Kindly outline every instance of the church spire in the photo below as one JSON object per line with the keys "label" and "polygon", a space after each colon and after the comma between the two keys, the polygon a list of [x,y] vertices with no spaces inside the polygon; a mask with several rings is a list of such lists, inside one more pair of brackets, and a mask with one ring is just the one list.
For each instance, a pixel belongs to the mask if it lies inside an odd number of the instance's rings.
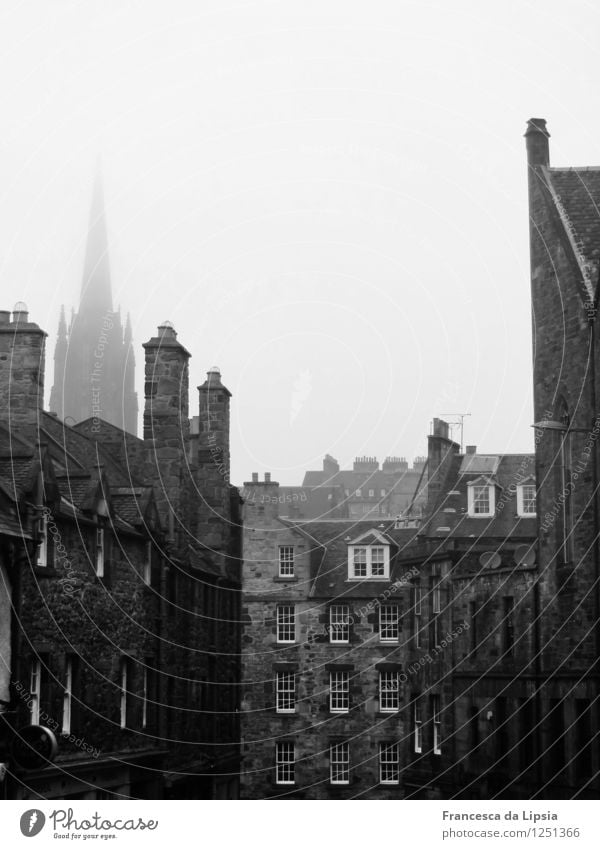
{"label": "church spire", "polygon": [[66,361],[68,348],[67,333],[67,329],[64,305],[61,305],[61,310],[59,320],[57,338],[54,355],[54,378],[53,385],[50,396],[49,407],[50,411],[55,412],[62,417],[64,416],[63,407],[63,395],[64,389]]}
{"label": "church spire", "polygon": [[89,223],[79,313],[80,319],[87,314],[100,315],[106,315],[113,312],[108,247],[108,241],[104,202],[104,196],[100,158],[97,164]]}

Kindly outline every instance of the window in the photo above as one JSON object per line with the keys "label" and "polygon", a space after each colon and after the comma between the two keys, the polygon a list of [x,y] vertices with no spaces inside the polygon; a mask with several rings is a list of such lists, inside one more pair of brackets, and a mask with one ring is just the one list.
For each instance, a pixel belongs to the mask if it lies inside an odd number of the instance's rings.
{"label": "window", "polygon": [[414,748],[415,753],[422,753],[422,721],[421,702],[420,697],[416,696],[414,697],[413,712],[413,726]]}
{"label": "window", "polygon": [[385,489],[381,489],[380,493],[381,497],[385,497],[386,495],[386,491]]}
{"label": "window", "polygon": [[291,643],[295,642],[295,605],[282,604],[277,606],[277,643]]}
{"label": "window", "polygon": [[279,577],[290,577],[294,576],[294,550],[293,546],[279,546]]}
{"label": "window", "polygon": [[441,579],[439,575],[433,574],[431,580],[431,612],[432,614],[430,624],[430,646],[437,647],[440,641],[439,632],[441,605]]}
{"label": "window", "polygon": [[67,656],[65,660],[65,680],[63,696],[62,734],[67,735],[71,734],[72,714],[72,700],[73,678],[73,670],[74,662],[72,656]]}
{"label": "window", "polygon": [[373,489],[369,489],[368,493],[370,498],[375,496],[375,490]]}
{"label": "window", "polygon": [[357,498],[358,497],[361,497],[362,494],[361,489],[357,489],[355,494]]}
{"label": "window", "polygon": [[295,784],[295,748],[294,743],[285,741],[276,743],[276,784]]}
{"label": "window", "polygon": [[295,676],[294,672],[278,671],[276,674],[276,713],[295,713]]}
{"label": "window", "polygon": [[330,784],[349,784],[349,743],[338,743],[330,747]]}
{"label": "window", "polygon": [[440,695],[432,695],[431,698],[432,716],[433,722],[433,753],[436,755],[441,755],[441,734]]}
{"label": "window", "polygon": [[127,728],[128,712],[128,685],[129,661],[127,657],[122,657],[120,663],[120,725],[121,729]]}
{"label": "window", "polygon": [[535,484],[524,484],[517,487],[517,512],[519,516],[536,516],[536,488]]}
{"label": "window", "polygon": [[470,484],[468,487],[468,512],[471,517],[490,517],[494,515],[495,509],[495,488],[487,483],[483,485],[479,484]]}
{"label": "window", "polygon": [[420,583],[414,585],[414,628],[415,648],[421,648],[421,628],[422,606],[422,589]]}
{"label": "window", "polygon": [[48,515],[45,511],[37,522],[37,547],[35,565],[39,567],[47,567],[49,564],[49,550],[48,527]]}
{"label": "window", "polygon": [[350,626],[349,605],[339,605],[335,604],[330,606],[329,610],[330,618],[330,643],[349,643],[350,635]]}
{"label": "window", "polygon": [[503,597],[503,650],[505,655],[512,655],[514,644],[514,601],[513,597]]}
{"label": "window", "polygon": [[381,604],[379,608],[379,629],[380,641],[385,642],[397,642],[399,637],[399,609],[397,604]]}
{"label": "window", "polygon": [[391,743],[383,743],[379,743],[380,784],[397,785],[399,782],[399,745],[397,742]]}
{"label": "window", "polygon": [[345,671],[330,672],[330,712],[344,713],[349,711],[349,673]]}
{"label": "window", "polygon": [[379,686],[380,708],[380,712],[396,712],[399,708],[399,676],[397,671],[382,671],[379,675]]}
{"label": "window", "polygon": [[149,586],[151,585],[152,552],[152,544],[150,540],[146,544],[145,556],[143,574],[143,579],[145,584]]}
{"label": "window", "polygon": [[349,579],[365,578],[370,579],[389,579],[389,546],[349,546]]}
{"label": "window", "polygon": [[96,533],[96,554],[95,558],[96,566],[96,575],[99,577],[104,577],[105,556],[104,537],[105,532],[103,528],[97,528]]}
{"label": "window", "polygon": [[29,702],[31,724],[36,726],[39,722],[40,716],[41,684],[42,669],[39,657],[32,660],[30,670],[30,704]]}
{"label": "window", "polygon": [[142,671],[142,729],[146,729],[148,722],[148,670],[146,665],[144,665]]}

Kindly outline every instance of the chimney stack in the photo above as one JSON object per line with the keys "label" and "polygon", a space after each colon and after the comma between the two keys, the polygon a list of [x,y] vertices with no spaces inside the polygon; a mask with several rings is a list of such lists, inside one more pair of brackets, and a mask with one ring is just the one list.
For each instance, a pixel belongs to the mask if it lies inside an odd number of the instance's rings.
{"label": "chimney stack", "polygon": [[533,167],[538,165],[545,166],[549,166],[549,141],[550,135],[546,127],[546,120],[539,118],[530,118],[527,124],[527,129],[524,135],[526,140],[528,166]]}
{"label": "chimney stack", "polygon": [[35,323],[29,322],[27,307],[22,301],[15,305],[12,315],[12,322],[8,320],[11,314],[6,310],[0,311],[0,417],[10,428],[38,427],[40,414],[43,410],[44,387],[45,347],[46,333]]}

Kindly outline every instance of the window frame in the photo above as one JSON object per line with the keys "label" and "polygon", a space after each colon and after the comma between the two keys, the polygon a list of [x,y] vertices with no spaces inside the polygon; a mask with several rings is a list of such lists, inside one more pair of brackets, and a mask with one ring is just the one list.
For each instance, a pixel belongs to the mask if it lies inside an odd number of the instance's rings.
{"label": "window frame", "polygon": [[123,731],[128,728],[127,722],[128,718],[129,672],[129,658],[124,655],[120,657],[119,680],[120,708],[120,727]]}
{"label": "window frame", "polygon": [[61,735],[70,735],[72,726],[72,698],[73,688],[74,664],[72,655],[66,655],[65,660],[65,682],[63,690],[63,705],[61,731]]}
{"label": "window frame", "polygon": [[[399,784],[400,758],[400,747],[398,741],[390,742],[379,741],[379,784],[389,786],[395,786]],[[384,778],[385,771],[391,767],[393,778]],[[389,756],[391,752],[392,757]]]}
{"label": "window frame", "polygon": [[423,598],[421,581],[414,583],[414,632],[415,648],[422,648],[422,602]]}
{"label": "window frame", "polygon": [[[293,545],[280,545],[278,548],[278,576],[281,578],[289,578],[295,576],[295,553]],[[288,553],[287,560],[284,555],[284,551]],[[288,571],[285,570],[287,566]]]}
{"label": "window frame", "polygon": [[[382,713],[398,713],[400,706],[400,689],[399,674],[397,670],[381,670],[379,673],[379,711]],[[391,688],[388,684],[392,684]],[[391,700],[392,704],[388,704]]]}
{"label": "window frame", "polygon": [[329,713],[342,714],[350,713],[350,680],[349,671],[345,670],[331,670],[329,674]]}
{"label": "window frame", "polygon": [[152,540],[147,540],[145,547],[145,556],[143,570],[143,581],[146,586],[151,586],[152,572]]}
{"label": "window frame", "polygon": [[[496,503],[496,488],[493,484],[487,483],[483,484],[474,482],[468,485],[468,514],[470,518],[491,518],[495,515]],[[488,512],[476,511],[476,507],[478,499],[475,494],[475,490],[487,489],[488,493]]]}
{"label": "window frame", "polygon": [[94,559],[95,573],[98,578],[105,578],[105,529],[101,526],[97,526],[95,530],[95,546]]}
{"label": "window frame", "polygon": [[[275,674],[275,705],[276,713],[281,714],[292,714],[296,713],[296,676],[294,671],[278,670]],[[291,703],[291,707],[283,707],[282,704]],[[288,686],[280,686],[280,681],[282,685],[287,682]]]}
{"label": "window frame", "polygon": [[[397,644],[400,637],[400,611],[399,604],[395,602],[384,602],[379,605],[379,639],[381,643]],[[389,609],[395,611],[391,619],[386,620],[383,613]],[[384,636],[384,632],[390,629],[391,627],[395,632],[395,636]]]}
{"label": "window frame", "polygon": [[49,564],[48,513],[44,511],[40,517],[36,520],[37,524],[37,530],[38,540],[35,558],[35,566],[39,568],[48,568]]}
{"label": "window frame", "polygon": [[350,756],[349,743],[344,741],[336,743],[330,745],[330,785],[350,785]]}
{"label": "window frame", "polygon": [[[357,543],[348,546],[348,580],[353,581],[390,581],[390,546],[385,544],[363,545]],[[357,563],[356,555],[360,551],[365,553],[364,563]],[[365,574],[361,575],[356,574],[356,565],[364,566]],[[374,560],[374,553],[381,550],[382,554],[382,560]],[[373,565],[382,568],[382,574],[373,574]]]}
{"label": "window frame", "polygon": [[433,754],[439,757],[442,753],[441,720],[441,696],[438,694],[432,694],[431,699],[432,720],[433,730]]}
{"label": "window frame", "polygon": [[502,646],[503,654],[508,657],[512,657],[514,653],[515,641],[515,630],[514,623],[515,605],[514,596],[503,596],[503,607],[502,611],[503,619],[502,626],[503,642]]}
{"label": "window frame", "polygon": [[421,695],[413,697],[413,749],[415,753],[420,754],[422,753],[423,743],[423,729]]}
{"label": "window frame", "polygon": [[[278,603],[276,609],[276,636],[278,644],[294,644],[296,641],[296,605],[287,603]],[[292,634],[291,639],[281,636],[287,633]],[[285,613],[283,609],[286,609],[291,612]]]}
{"label": "window frame", "polygon": [[[329,635],[331,644],[349,644],[350,640],[350,609],[348,604],[336,604],[329,605]],[[342,638],[334,638],[341,630]],[[337,617],[341,617],[342,622],[333,620]],[[338,611],[346,611],[341,613]]]}
{"label": "window frame", "polygon": [[[537,488],[535,483],[525,483],[517,485],[517,514],[519,517],[536,518],[537,514]],[[531,499],[525,500],[525,489],[533,489],[533,504],[535,509],[532,511],[527,511],[524,509],[527,502],[531,503]]]}
{"label": "window frame", "polygon": [[276,741],[275,764],[275,781],[276,785],[295,785],[295,771],[296,755],[294,742],[290,741]]}
{"label": "window frame", "polygon": [[40,707],[42,686],[42,665],[40,657],[35,657],[31,659],[30,669],[29,702],[30,725],[39,725],[41,708]]}

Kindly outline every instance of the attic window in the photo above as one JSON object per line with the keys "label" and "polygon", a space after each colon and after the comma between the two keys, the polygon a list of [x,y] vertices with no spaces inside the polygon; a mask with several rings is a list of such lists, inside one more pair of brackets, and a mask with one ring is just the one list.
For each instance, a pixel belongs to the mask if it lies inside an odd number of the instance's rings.
{"label": "attic window", "polygon": [[534,483],[528,483],[517,486],[517,512],[520,517],[536,517],[536,487]]}
{"label": "attic window", "polygon": [[349,545],[348,550],[348,575],[350,580],[389,580],[389,546],[383,545]]}
{"label": "attic window", "polygon": [[495,510],[495,489],[492,485],[486,484],[474,483],[469,485],[468,490],[468,514],[472,517],[493,517]]}
{"label": "attic window", "polygon": [[45,511],[42,516],[38,519],[37,526],[37,543],[36,560],[35,565],[39,567],[47,567],[49,563],[48,526],[48,516]]}

